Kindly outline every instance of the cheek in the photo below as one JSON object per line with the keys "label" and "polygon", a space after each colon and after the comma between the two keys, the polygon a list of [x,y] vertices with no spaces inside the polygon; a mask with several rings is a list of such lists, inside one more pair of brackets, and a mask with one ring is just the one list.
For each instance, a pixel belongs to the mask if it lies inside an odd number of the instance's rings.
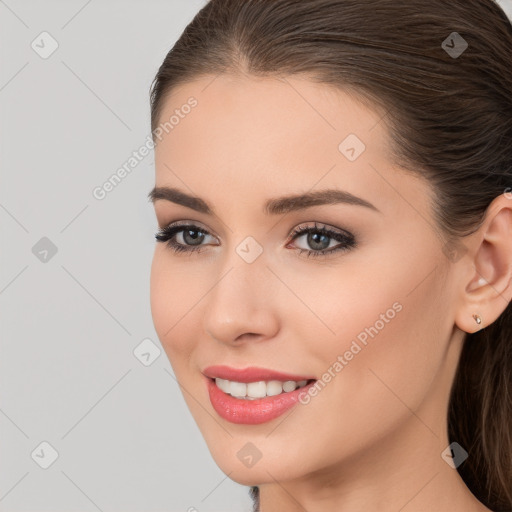
{"label": "cheek", "polygon": [[189,315],[193,315],[193,307],[199,300],[194,290],[193,280],[186,273],[180,272],[179,268],[171,263],[170,258],[166,253],[167,249],[161,246],[156,246],[151,268],[150,283],[150,298],[152,318],[156,332],[163,347],[166,352],[173,367],[179,358],[184,357],[192,351],[191,340],[197,337],[186,336],[181,330],[187,325],[190,330]]}
{"label": "cheek", "polygon": [[[319,385],[320,391],[305,405],[299,407],[293,421],[283,421],[272,442],[277,443],[281,439],[297,439],[303,437],[302,450],[313,469],[331,464],[377,442],[410,418],[413,411],[418,410],[430,390],[442,364],[446,342],[446,327],[432,322],[432,318],[447,308],[441,303],[442,281],[438,276],[431,276],[411,292],[424,276],[416,269],[401,275],[401,279],[395,279],[389,274],[377,281],[372,278],[366,285],[351,277],[343,278],[343,284],[324,283],[325,294],[316,296],[308,303],[316,313],[336,334],[331,333],[318,321],[312,322],[306,331],[301,325],[300,339],[309,340],[303,347],[301,359],[307,359],[325,385]],[[261,442],[267,453],[276,449],[269,440],[268,444]],[[293,463],[300,465],[302,457]]]}
{"label": "cheek", "polygon": [[[361,391],[368,387],[368,399],[377,388],[385,388],[385,383],[412,400],[418,400],[421,388],[428,384],[441,363],[449,332],[449,310],[447,290],[442,286],[445,282],[439,272],[431,270],[436,267],[435,254],[418,254],[405,247],[394,248],[391,243],[389,247],[380,245],[378,257],[371,252],[365,259],[359,254],[345,259],[339,270],[333,268],[329,280],[325,278],[325,268],[301,277],[301,295],[317,318],[311,321],[308,332],[297,333],[300,339],[308,340],[308,355],[318,362],[315,370],[326,371],[342,356],[343,361],[330,371],[346,377],[335,378],[333,388],[343,385],[343,391],[362,399]],[[441,317],[448,319],[444,323],[436,321]],[[389,399],[393,399],[392,391],[388,390]],[[378,375],[385,382],[379,382]],[[293,325],[291,317],[288,324]]]}
{"label": "cheek", "polygon": [[[408,407],[414,410],[420,406],[442,365],[449,333],[449,324],[435,321],[439,315],[449,317],[447,305],[443,303],[443,280],[434,273],[422,282],[428,271],[420,270],[429,266],[420,262],[417,267],[411,266],[407,271],[400,268],[399,277],[389,272],[358,283],[351,277],[344,281],[345,288],[342,292],[332,289],[328,292],[337,303],[336,309],[326,300],[318,304],[327,323],[335,332],[324,345],[314,348],[316,358],[323,361],[325,370],[329,370],[336,375],[326,387],[326,393],[338,402],[350,404],[351,418],[357,419],[357,428],[366,425],[370,433],[375,425],[375,417],[386,418],[390,425],[404,415],[411,415]],[[336,412],[340,424],[347,424],[346,407],[340,407]]]}

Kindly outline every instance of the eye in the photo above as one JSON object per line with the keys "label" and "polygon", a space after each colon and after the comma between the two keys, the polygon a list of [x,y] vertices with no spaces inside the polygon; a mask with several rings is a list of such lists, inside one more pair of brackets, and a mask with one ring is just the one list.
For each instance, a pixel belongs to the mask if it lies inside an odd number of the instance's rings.
{"label": "eye", "polygon": [[[305,242],[312,249],[307,249],[299,248],[299,254],[307,253],[307,257],[311,257],[326,256],[339,251],[347,251],[357,246],[356,241],[353,235],[347,231],[336,231],[325,226],[314,223],[314,226],[302,227],[297,228],[292,232],[293,240],[299,239],[304,237]],[[332,246],[332,241],[338,241],[337,245]]]}
{"label": "eye", "polygon": [[[354,236],[347,231],[336,231],[325,226],[314,223],[314,226],[298,227],[292,232],[293,240],[299,239],[305,236],[305,241],[312,249],[306,249],[299,247],[299,254],[307,253],[307,257],[313,257],[326,256],[339,251],[347,251],[357,246]],[[155,236],[157,242],[166,242],[169,247],[177,253],[187,253],[200,252],[204,246],[203,242],[209,237],[214,238],[208,231],[193,224],[171,224],[161,229]],[[338,241],[337,246],[332,247],[332,241]]]}
{"label": "eye", "polygon": [[193,224],[171,224],[161,229],[155,236],[156,240],[159,242],[166,242],[168,246],[176,252],[187,252],[189,253],[201,251],[202,243],[208,236],[213,237],[208,231]]}

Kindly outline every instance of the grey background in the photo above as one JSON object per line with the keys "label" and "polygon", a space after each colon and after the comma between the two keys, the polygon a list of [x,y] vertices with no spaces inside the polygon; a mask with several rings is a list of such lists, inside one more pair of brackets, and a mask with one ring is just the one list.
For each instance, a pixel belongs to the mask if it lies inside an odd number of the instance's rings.
{"label": "grey background", "polygon": [[[161,349],[152,323],[149,299],[149,274],[157,227],[152,207],[145,197],[154,183],[153,154],[149,154],[102,200],[95,199],[91,191],[105,182],[146,140],[150,132],[148,92],[152,78],[166,53],[205,0],[94,0],[42,1],[0,0],[0,142],[0,219],[2,234],[0,257],[0,511],[233,511],[250,511],[248,488],[230,481],[215,464],[187,408],[164,351],[146,367],[132,351],[146,338]],[[46,30],[60,45],[50,57],[43,59],[30,45]],[[58,453],[58,458],[46,469],[39,467],[52,455],[43,442],[47,441]],[[500,2],[512,18],[512,0]],[[49,239],[58,252],[53,254],[44,238]]]}

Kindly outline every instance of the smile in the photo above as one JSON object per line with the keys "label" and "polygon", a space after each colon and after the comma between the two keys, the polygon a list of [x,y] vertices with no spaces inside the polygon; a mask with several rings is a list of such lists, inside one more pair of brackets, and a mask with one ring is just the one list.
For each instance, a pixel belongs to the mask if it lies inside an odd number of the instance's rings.
{"label": "smile", "polygon": [[219,378],[215,378],[216,386],[225,393],[237,398],[252,400],[269,396],[275,396],[284,393],[294,391],[298,388],[304,387],[307,383],[307,380],[295,381],[288,380],[283,382],[276,380],[251,382],[249,383],[242,383]]}
{"label": "smile", "polygon": [[232,423],[241,424],[261,424],[272,420],[280,416],[298,403],[300,394],[313,385],[316,379],[257,368],[249,368],[241,370],[223,366],[208,367],[203,373],[206,377],[207,389],[212,406],[219,416]]}

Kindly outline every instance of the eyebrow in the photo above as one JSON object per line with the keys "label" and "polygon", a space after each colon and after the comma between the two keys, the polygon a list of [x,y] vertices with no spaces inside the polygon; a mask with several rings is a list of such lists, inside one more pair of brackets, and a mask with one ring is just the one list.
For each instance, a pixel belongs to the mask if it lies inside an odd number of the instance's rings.
{"label": "eyebrow", "polygon": [[[319,205],[336,204],[342,203],[366,207],[375,211],[380,212],[377,207],[365,200],[346,191],[335,189],[328,189],[318,191],[303,193],[304,194],[291,195],[270,199],[265,203],[263,212],[269,215],[276,215],[304,209]],[[169,201],[208,215],[214,215],[214,210],[207,202],[200,198],[188,194],[176,188],[168,187],[154,187],[148,195],[149,198],[153,204],[158,200],[164,200]]]}

